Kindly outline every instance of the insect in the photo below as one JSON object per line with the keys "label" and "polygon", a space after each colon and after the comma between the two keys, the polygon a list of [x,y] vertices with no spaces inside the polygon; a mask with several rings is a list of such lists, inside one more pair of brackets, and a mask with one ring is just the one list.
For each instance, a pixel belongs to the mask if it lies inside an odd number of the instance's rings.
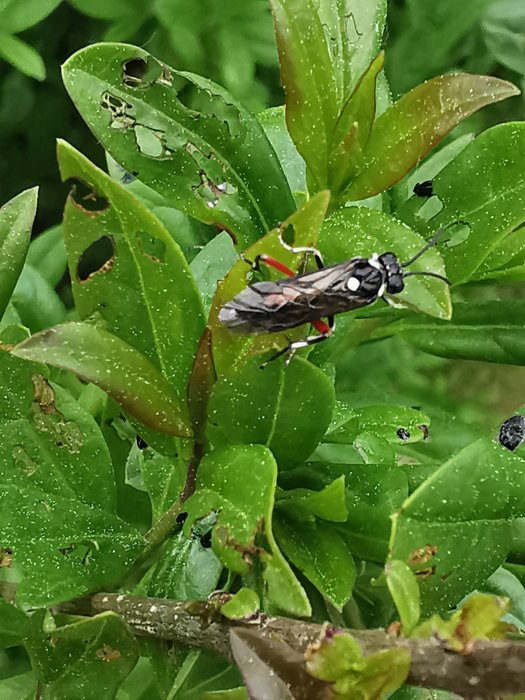
{"label": "insect", "polygon": [[288,354],[288,363],[297,349],[321,342],[328,338],[335,328],[334,315],[370,305],[380,298],[391,304],[388,295],[399,294],[404,288],[404,281],[408,276],[419,275],[431,276],[450,284],[446,277],[433,272],[422,271],[404,272],[407,268],[435,244],[445,228],[441,228],[418,253],[405,263],[400,263],[394,253],[373,254],[370,258],[358,257],[325,268],[322,256],[317,249],[308,247],[294,248],[285,243],[281,235],[282,246],[294,253],[313,254],[318,270],[297,275],[279,261],[265,254],[259,256],[252,262],[246,259],[246,263],[259,271],[261,262],[280,271],[289,277],[280,280],[257,282],[249,286],[222,307],[219,313],[219,321],[233,332],[251,334],[274,333],[311,323],[319,333],[291,343],[270,358],[269,362],[284,354]]}
{"label": "insect", "polygon": [[525,438],[525,418],[520,415],[514,415],[507,419],[502,425],[499,432],[499,441],[501,445],[511,451],[514,451],[522,443]]}

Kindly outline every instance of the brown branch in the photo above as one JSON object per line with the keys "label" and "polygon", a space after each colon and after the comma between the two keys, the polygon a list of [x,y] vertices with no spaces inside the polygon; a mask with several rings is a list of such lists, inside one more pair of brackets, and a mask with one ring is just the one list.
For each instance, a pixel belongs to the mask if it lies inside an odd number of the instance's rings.
{"label": "brown branch", "polygon": [[[193,647],[214,650],[232,660],[229,632],[232,628],[256,630],[261,638],[284,641],[297,652],[304,653],[309,645],[314,644],[323,637],[326,628],[322,625],[281,617],[264,617],[249,621],[231,621],[220,616],[215,605],[207,602],[177,602],[161,599],[99,593],[95,595],[61,604],[60,610],[67,613],[90,616],[106,611],[114,611],[121,615],[137,634],[172,640]],[[525,691],[525,644],[513,641],[476,642],[467,656],[448,651],[440,641],[389,636],[384,630],[348,630],[367,654],[397,647],[409,648],[412,656],[412,662],[408,683],[429,688],[447,690],[466,697],[491,698]]]}

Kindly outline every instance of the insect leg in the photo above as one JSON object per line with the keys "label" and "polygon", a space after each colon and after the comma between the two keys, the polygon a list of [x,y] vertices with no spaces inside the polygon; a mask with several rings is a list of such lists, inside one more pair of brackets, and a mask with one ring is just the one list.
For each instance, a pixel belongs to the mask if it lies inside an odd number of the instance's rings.
{"label": "insect leg", "polygon": [[335,327],[335,318],[330,316],[327,323],[321,320],[315,321],[311,324],[319,331],[319,335],[309,336],[302,340],[289,343],[288,345],[271,356],[267,361],[260,365],[260,369],[262,369],[268,364],[285,354],[289,354],[286,360],[286,366],[290,363],[296,351],[301,348],[307,347],[311,345],[317,344],[329,338]]}
{"label": "insect leg", "polygon": [[242,252],[240,257],[256,271],[260,271],[260,263],[263,263],[281,272],[287,276],[291,277],[295,275],[293,271],[285,265],[276,259],[272,257],[265,254],[258,254],[253,262],[246,258]]}
{"label": "insect leg", "polygon": [[287,244],[284,240],[282,236],[282,229],[279,233],[279,238],[280,242],[284,248],[291,252],[295,254],[302,253],[310,253],[314,256],[318,269],[322,269],[325,267],[323,259],[320,251],[315,248],[311,247],[293,247]]}

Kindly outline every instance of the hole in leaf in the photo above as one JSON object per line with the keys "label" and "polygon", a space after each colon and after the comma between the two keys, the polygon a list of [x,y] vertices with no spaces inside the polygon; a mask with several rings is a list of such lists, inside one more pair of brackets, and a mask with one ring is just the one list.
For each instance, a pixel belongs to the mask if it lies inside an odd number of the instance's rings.
{"label": "hole in leaf", "polygon": [[21,445],[18,445],[13,448],[12,453],[15,465],[25,476],[30,477],[38,469],[38,465]]}
{"label": "hole in leaf", "polygon": [[139,450],[143,450],[147,448],[149,446],[148,445],[145,440],[143,440],[138,434],[136,437],[136,443]]}
{"label": "hole in leaf", "polygon": [[169,67],[150,56],[146,58],[134,58],[123,63],[123,81],[129,87],[140,89],[147,89],[156,83],[172,86],[172,77]]}
{"label": "hole in leaf", "polygon": [[116,130],[125,131],[132,129],[136,123],[135,117],[131,114],[133,106],[120,98],[115,96],[108,92],[104,92],[101,97],[101,104],[102,108],[110,112],[111,118],[109,127]]}
{"label": "hole in leaf", "polygon": [[283,241],[289,246],[293,246],[295,241],[295,230],[293,224],[288,224],[285,228],[281,227],[280,233]]}
{"label": "hole in leaf", "polygon": [[77,276],[80,282],[85,282],[91,277],[98,273],[108,272],[111,268],[114,262],[115,250],[114,242],[112,236],[104,235],[89,246],[80,256],[77,265]]}
{"label": "hole in leaf", "polygon": [[136,123],[134,126],[134,130],[137,146],[140,152],[144,155],[151,158],[159,160],[166,160],[172,158],[173,152],[167,145],[165,132],[153,128],[148,126]]}
{"label": "hole in leaf", "polygon": [[13,563],[13,550],[9,547],[0,548],[0,568],[10,568]]}
{"label": "hole in leaf", "polygon": [[435,195],[426,200],[417,213],[417,216],[425,221],[428,221],[433,218],[442,211],[444,205],[440,199]]}
{"label": "hole in leaf", "polygon": [[147,233],[142,231],[137,233],[137,238],[141,249],[144,255],[157,262],[164,262],[165,260],[166,245],[162,240]]}
{"label": "hole in leaf", "polygon": [[410,433],[404,428],[401,427],[397,429],[396,434],[399,439],[403,441],[407,441],[410,437]]}
{"label": "hole in leaf", "polygon": [[121,658],[121,652],[112,648],[112,647],[106,644],[102,644],[104,645],[96,651],[97,658],[106,663],[110,663],[116,661]]}
{"label": "hole in leaf", "polygon": [[413,192],[416,196],[423,197],[429,197],[433,196],[433,184],[432,180],[428,180],[418,183],[413,187]]}
{"label": "hole in leaf", "polygon": [[66,182],[70,189],[69,196],[72,203],[84,213],[91,216],[99,214],[109,208],[110,204],[108,199],[101,195],[89,184],[78,178],[69,178]]}
{"label": "hole in leaf", "polygon": [[466,241],[470,237],[471,229],[469,225],[463,223],[459,223],[450,228],[450,234],[448,238],[444,239],[443,243],[449,248],[452,248],[461,244]]}
{"label": "hole in leaf", "polygon": [[78,425],[72,421],[66,421],[61,413],[55,406],[55,394],[53,389],[46,379],[40,375],[32,376],[35,398],[31,406],[31,418],[37,430],[50,434],[57,447],[65,447],[70,453],[79,453],[82,447],[84,436]]}

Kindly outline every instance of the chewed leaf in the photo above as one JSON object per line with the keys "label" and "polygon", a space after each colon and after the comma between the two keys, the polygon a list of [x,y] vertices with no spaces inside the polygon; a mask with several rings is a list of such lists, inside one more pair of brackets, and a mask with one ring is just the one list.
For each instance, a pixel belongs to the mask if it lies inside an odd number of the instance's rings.
{"label": "chewed leaf", "polygon": [[111,178],[66,142],[58,141],[57,152],[62,179],[69,185],[69,195],[65,209],[63,226],[73,295],[78,313],[82,320],[97,314],[107,325],[107,329],[140,352],[156,365],[179,396],[184,396],[193,362],[194,352],[204,326],[204,315],[196,285],[182,251],[158,219],[122,185]]}
{"label": "chewed leaf", "polygon": [[181,403],[171,387],[158,370],[145,356],[117,337],[99,327],[80,322],[70,322],[53,328],[35,335],[15,347],[11,352],[18,357],[51,365],[72,371],[103,389],[132,416],[153,430],[184,437],[191,437],[191,428],[185,405]]}
{"label": "chewed leaf", "polygon": [[[105,43],[88,47],[73,55],[63,66],[64,83],[79,111],[102,144],[117,162],[186,213],[206,223],[217,224],[231,232],[243,248],[296,209],[288,184],[276,156],[256,118],[240,107],[226,91],[209,81],[191,73],[174,71],[141,49],[130,45]],[[175,81],[178,86],[188,84],[198,91],[200,112],[183,103],[184,90],[175,88]]]}
{"label": "chewed leaf", "polygon": [[[196,492],[184,503],[188,516],[184,526],[184,533],[189,537],[194,523],[216,512],[216,521],[212,531],[212,545],[215,552],[224,565],[234,572],[247,573],[259,561],[263,566],[263,576],[267,585],[267,601],[292,615],[305,616],[310,615],[310,605],[304,591],[281,554],[274,540],[271,527],[274,496],[277,474],[277,466],[270,451],[262,445],[238,445],[215,449],[204,457],[199,467]],[[264,547],[256,538],[259,533],[264,533],[267,543]]]}
{"label": "chewed leaf", "polygon": [[487,76],[459,74],[441,76],[419,85],[401,98],[375,121],[365,155],[364,165],[360,173],[345,193],[350,200],[364,199],[383,191],[395,184],[410,170],[443,138],[460,122],[474,112],[484,106],[518,94],[519,90],[511,83]]}

